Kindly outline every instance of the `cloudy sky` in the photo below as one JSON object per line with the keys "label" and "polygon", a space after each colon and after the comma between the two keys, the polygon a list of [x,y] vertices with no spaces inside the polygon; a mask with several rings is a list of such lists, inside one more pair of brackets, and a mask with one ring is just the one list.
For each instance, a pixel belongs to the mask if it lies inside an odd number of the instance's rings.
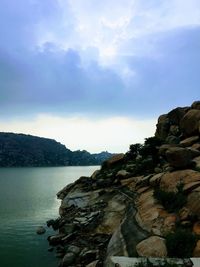
{"label": "cloudy sky", "polygon": [[189,105],[195,100],[199,100],[200,68],[200,0],[61,0],[0,0],[0,131],[20,132],[53,138],[63,143],[72,150],[81,149],[86,149],[92,152],[107,150],[114,152],[126,151],[130,143],[142,142],[144,138],[153,135],[157,117],[175,107]]}

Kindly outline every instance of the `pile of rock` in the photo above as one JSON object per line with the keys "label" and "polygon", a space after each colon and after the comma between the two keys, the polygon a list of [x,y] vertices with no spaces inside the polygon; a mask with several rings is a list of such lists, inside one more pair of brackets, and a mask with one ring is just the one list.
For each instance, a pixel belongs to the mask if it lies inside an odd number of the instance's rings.
{"label": "pile of rock", "polygon": [[[177,228],[186,229],[196,236],[196,244],[190,256],[200,257],[200,149],[200,101],[193,103],[191,107],[177,108],[165,115],[159,117],[155,136],[163,143],[157,148],[158,154],[158,161],[153,172],[147,173],[145,168],[141,174],[136,176],[137,160],[123,154],[117,155],[103,163],[102,168],[89,177],[82,177],[74,183],[67,186],[56,195],[61,199],[60,216],[57,220],[48,222],[48,226],[52,226],[59,233],[48,238],[50,245],[56,247],[58,257],[62,257],[60,267],[71,266],[113,266],[113,259],[120,256],[133,257],[147,257],[164,258],[170,256],[166,242],[166,236],[170,233],[175,233]],[[154,197],[157,189],[167,192],[176,192],[179,184],[182,184],[182,192],[187,200],[179,210],[170,211]],[[184,261],[180,262],[179,266],[186,266]]]}

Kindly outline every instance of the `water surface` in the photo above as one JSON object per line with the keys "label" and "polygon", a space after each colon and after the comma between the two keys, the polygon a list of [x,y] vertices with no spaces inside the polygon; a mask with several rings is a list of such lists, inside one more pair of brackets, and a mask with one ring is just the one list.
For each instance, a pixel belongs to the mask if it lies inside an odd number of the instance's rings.
{"label": "water surface", "polygon": [[73,182],[81,176],[89,176],[99,167],[94,166],[90,167],[73,167],[29,168],[0,168],[0,267],[55,267],[58,265],[58,261],[55,257],[54,252],[48,252],[48,243],[46,239],[48,235],[52,234],[52,231],[47,228],[48,230],[44,235],[40,236],[36,235],[35,231],[38,226],[43,225],[49,219],[58,217],[58,210],[60,203],[60,201],[56,199],[56,193],[66,185]]}

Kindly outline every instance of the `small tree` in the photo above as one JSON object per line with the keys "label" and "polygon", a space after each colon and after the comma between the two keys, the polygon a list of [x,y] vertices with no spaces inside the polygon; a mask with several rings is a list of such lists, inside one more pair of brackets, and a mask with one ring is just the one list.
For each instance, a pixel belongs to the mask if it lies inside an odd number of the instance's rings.
{"label": "small tree", "polygon": [[177,229],[176,232],[173,233],[169,233],[166,237],[166,244],[169,258],[170,257],[187,258],[191,257],[194,249],[196,245],[197,239],[197,238],[191,231],[182,229]]}
{"label": "small tree", "polygon": [[136,159],[139,154],[140,156],[141,147],[142,149],[142,144],[138,143],[134,144],[131,144],[129,148],[129,153],[128,151],[129,155],[133,158],[131,159]]}

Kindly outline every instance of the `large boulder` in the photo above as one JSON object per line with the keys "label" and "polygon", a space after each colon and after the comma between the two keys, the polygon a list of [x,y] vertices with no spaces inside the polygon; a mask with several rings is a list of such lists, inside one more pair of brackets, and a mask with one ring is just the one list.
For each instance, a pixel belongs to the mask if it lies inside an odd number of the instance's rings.
{"label": "large boulder", "polygon": [[198,187],[190,193],[188,197],[187,206],[191,212],[195,215],[200,219],[200,202],[199,204],[200,196],[200,186]]}
{"label": "large boulder", "polygon": [[[174,109],[167,114],[161,115],[158,119],[157,127],[156,131],[155,136],[162,140],[167,140],[165,139],[169,136],[167,135],[179,136],[180,132],[179,126],[181,120],[189,109],[190,108],[186,107],[181,108],[179,107]],[[177,138],[176,142],[178,140]]]}
{"label": "large boulder", "polygon": [[181,120],[184,116],[188,110],[190,108],[186,107],[178,107],[172,110],[167,114],[170,122],[170,125],[177,125],[179,126]]}
{"label": "large boulder", "polygon": [[193,257],[195,257],[199,258],[200,256],[200,240],[198,240],[196,244],[196,246],[193,252]]}
{"label": "large boulder", "polygon": [[157,126],[155,136],[163,140],[168,136],[168,133],[170,128],[170,124],[169,119],[167,115],[168,114],[163,114],[165,115],[161,115],[158,119],[158,122],[156,126]]}
{"label": "large boulder", "polygon": [[194,161],[196,165],[195,166],[199,171],[200,169],[200,156],[196,157],[193,159],[193,163]]}
{"label": "large boulder", "polygon": [[196,109],[190,109],[181,120],[180,123],[180,127],[185,137],[186,136],[193,136],[199,134],[199,128],[200,114],[200,110]]}
{"label": "large boulder", "polygon": [[115,165],[123,162],[124,160],[124,156],[126,156],[122,153],[120,154],[118,154],[113,156],[107,160],[105,161],[104,162],[102,166],[105,167],[109,167],[107,168],[111,167],[115,166]]}
{"label": "large boulder", "polygon": [[165,154],[167,160],[172,167],[179,168],[185,168],[191,165],[191,154],[190,150],[186,149],[187,148],[176,147],[172,147],[168,149]]}
{"label": "large boulder", "polygon": [[192,136],[190,137],[185,139],[180,142],[180,145],[184,147],[188,147],[191,146],[199,140],[199,136]]}
{"label": "large boulder", "polygon": [[153,189],[144,192],[137,198],[136,203],[137,212],[136,217],[137,222],[142,229],[144,229],[150,233],[153,233],[157,235],[162,235],[164,217],[165,219],[168,215],[168,214],[160,204],[158,204],[153,195],[154,193]]}
{"label": "large boulder", "polygon": [[136,247],[138,255],[142,257],[166,257],[167,255],[167,250],[165,242],[165,239],[162,238],[158,236],[152,236],[140,242]]}
{"label": "large boulder", "polygon": [[75,262],[76,258],[76,254],[75,254],[72,252],[67,252],[62,260],[61,265],[59,266],[63,267],[67,267],[71,265],[71,264]]}
{"label": "large boulder", "polygon": [[181,170],[168,173],[166,173],[161,177],[160,186],[163,190],[168,191],[175,191],[177,190],[177,186],[181,181],[184,185],[185,188],[189,183],[199,182],[200,180],[200,172],[188,169],[186,170]]}
{"label": "large boulder", "polygon": [[196,109],[200,110],[200,101],[196,101],[194,102],[193,102],[192,106],[191,104],[192,109]]}
{"label": "large boulder", "polygon": [[160,156],[165,156],[166,151],[171,148],[174,147],[178,147],[178,145],[174,144],[164,144],[160,146],[158,152]]}

